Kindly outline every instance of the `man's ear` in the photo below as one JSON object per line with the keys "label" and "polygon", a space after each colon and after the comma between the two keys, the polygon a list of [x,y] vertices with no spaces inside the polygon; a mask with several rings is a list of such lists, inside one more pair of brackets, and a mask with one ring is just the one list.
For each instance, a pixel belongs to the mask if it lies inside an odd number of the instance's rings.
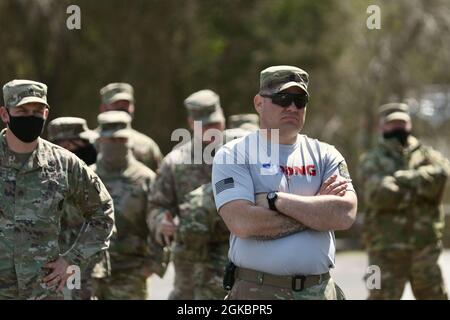
{"label": "man's ear", "polygon": [[42,117],[46,120],[48,118],[49,112],[49,108],[45,108],[43,115],[45,117]]}
{"label": "man's ear", "polygon": [[128,108],[128,112],[130,115],[134,115],[135,109],[135,107],[134,103],[130,103],[129,107]]}
{"label": "man's ear", "polygon": [[262,97],[258,94],[256,94],[254,98],[254,107],[257,113],[260,114],[262,109]]}
{"label": "man's ear", "polygon": [[408,122],[407,120],[406,129],[409,133],[410,132],[412,131],[412,126],[413,128],[412,123],[412,122],[410,119]]}
{"label": "man's ear", "polygon": [[7,110],[5,106],[0,106],[0,116],[3,122],[6,124],[9,122],[9,116]]}

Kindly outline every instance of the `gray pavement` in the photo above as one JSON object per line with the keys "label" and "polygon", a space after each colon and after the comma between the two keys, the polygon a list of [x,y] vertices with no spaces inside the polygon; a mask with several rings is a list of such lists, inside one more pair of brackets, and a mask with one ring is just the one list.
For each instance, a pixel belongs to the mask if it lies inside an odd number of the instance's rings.
{"label": "gray pavement", "polygon": [[[363,277],[367,267],[367,255],[361,251],[350,251],[348,252],[341,252],[336,255],[336,268],[331,271],[333,277],[346,294],[347,299],[352,300],[357,300],[366,299],[367,295],[367,291]],[[174,270],[171,264],[163,280],[154,275],[148,280],[149,292],[149,299],[155,299],[162,300],[167,299],[173,285]],[[439,262],[442,269],[448,290],[450,291],[450,250],[445,250],[441,256]],[[403,295],[402,299],[406,300],[410,300],[414,299],[410,286],[408,284]]]}

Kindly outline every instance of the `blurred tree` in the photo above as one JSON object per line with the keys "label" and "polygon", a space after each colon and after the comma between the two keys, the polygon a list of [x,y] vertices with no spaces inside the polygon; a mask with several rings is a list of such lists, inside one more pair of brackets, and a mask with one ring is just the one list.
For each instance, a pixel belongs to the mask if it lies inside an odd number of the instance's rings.
{"label": "blurred tree", "polygon": [[[153,137],[166,153],[175,143],[170,141],[171,132],[178,127],[184,127],[186,115],[182,102],[187,95],[203,88],[211,88],[220,94],[223,106],[227,114],[253,111],[252,99],[258,89],[259,71],[272,64],[291,64],[300,66],[309,72],[311,98],[304,132],[338,146],[349,162],[350,171],[354,173],[360,153],[372,145],[376,135],[376,109],[382,103],[412,96],[419,100],[425,86],[432,84],[450,85],[450,73],[443,67],[450,63],[450,7],[447,0],[348,1],[270,0],[107,0],[92,1],[84,0],[0,0],[0,46],[2,50],[0,69],[1,84],[15,78],[31,78],[48,84],[52,118],[59,116],[81,116],[87,119],[91,127],[95,127],[99,101],[99,89],[109,82],[126,81],[135,86],[137,110],[133,126]],[[446,120],[438,128],[420,119],[415,132],[424,137],[448,137],[450,128]],[[66,26],[66,9],[71,3],[81,7],[81,30],[68,30]],[[376,3],[381,9],[381,30],[370,30],[366,27],[367,7]],[[440,146],[439,139],[432,139]]]}

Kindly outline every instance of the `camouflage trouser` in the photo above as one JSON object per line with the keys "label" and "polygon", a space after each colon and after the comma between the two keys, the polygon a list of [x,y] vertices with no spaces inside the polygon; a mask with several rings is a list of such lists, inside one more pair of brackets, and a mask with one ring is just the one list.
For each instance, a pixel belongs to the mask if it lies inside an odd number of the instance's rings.
{"label": "camouflage trouser", "polygon": [[[69,290],[66,285],[64,292],[64,296],[66,300],[89,300],[93,298],[94,294],[94,289],[93,276],[94,274],[94,278],[104,278],[109,274],[110,270],[108,267],[109,255],[108,257],[107,251],[103,251],[92,256],[81,268],[81,279],[80,289],[76,289],[76,288]],[[94,270],[100,270],[95,272]]]}
{"label": "camouflage trouser", "polygon": [[194,264],[187,262],[181,260],[174,257],[173,261],[175,273],[174,283],[174,287],[168,298],[170,300],[193,300],[194,298]]}
{"label": "camouflage trouser", "polygon": [[64,300],[64,294],[61,292],[55,292],[43,289],[33,290],[30,293],[26,290],[19,294],[18,287],[17,289],[17,282],[13,287],[8,287],[2,286],[0,289],[0,300]]}
{"label": "camouflage trouser", "polygon": [[0,272],[0,300],[64,300],[63,292],[57,292],[52,289],[47,289],[42,283],[42,278],[45,274],[39,274],[27,279],[20,279],[23,285],[20,289],[17,283],[19,283],[17,275],[14,269]]}
{"label": "camouflage trouser", "polygon": [[390,300],[399,300],[402,296],[405,285],[409,280],[416,299],[423,299],[444,300],[448,299],[446,290],[440,268],[437,263],[441,250],[437,245],[431,245],[420,249],[410,250],[402,250],[398,249],[369,251],[369,265],[375,265],[379,266],[381,273],[381,288],[370,290],[368,299],[373,300],[389,299]]}
{"label": "camouflage trouser", "polygon": [[227,293],[228,292],[223,289],[222,285],[224,270],[224,265],[220,264],[216,265],[208,264],[204,264],[200,265],[196,265],[195,272],[195,277],[194,299],[197,300],[223,300]]}
{"label": "camouflage trouser", "polygon": [[291,289],[281,288],[273,286],[259,284],[239,279],[236,279],[232,289],[226,298],[226,300],[345,300],[345,296],[341,289],[337,286],[331,278],[328,279],[320,284],[307,288],[301,291],[294,291]]}
{"label": "camouflage trouser", "polygon": [[94,279],[94,294],[97,299],[104,300],[145,300],[147,297],[147,291],[146,282],[147,278],[142,275],[138,274],[132,270],[121,270],[116,272],[112,271],[112,275],[108,277],[99,279]]}

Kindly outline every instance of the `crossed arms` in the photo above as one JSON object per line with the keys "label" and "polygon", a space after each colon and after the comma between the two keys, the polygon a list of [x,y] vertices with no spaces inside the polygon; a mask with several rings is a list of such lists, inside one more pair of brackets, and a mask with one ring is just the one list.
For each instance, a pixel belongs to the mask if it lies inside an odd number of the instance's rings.
{"label": "crossed arms", "polygon": [[335,175],[324,182],[317,196],[302,196],[279,192],[276,202],[277,211],[269,210],[265,193],[257,194],[255,204],[246,200],[237,200],[227,203],[220,208],[219,212],[230,232],[241,238],[246,238],[264,240],[277,239],[303,230],[307,228],[319,231],[338,230],[345,230],[351,227],[356,218],[357,202],[356,194],[352,192],[346,192],[346,181],[337,180]]}

